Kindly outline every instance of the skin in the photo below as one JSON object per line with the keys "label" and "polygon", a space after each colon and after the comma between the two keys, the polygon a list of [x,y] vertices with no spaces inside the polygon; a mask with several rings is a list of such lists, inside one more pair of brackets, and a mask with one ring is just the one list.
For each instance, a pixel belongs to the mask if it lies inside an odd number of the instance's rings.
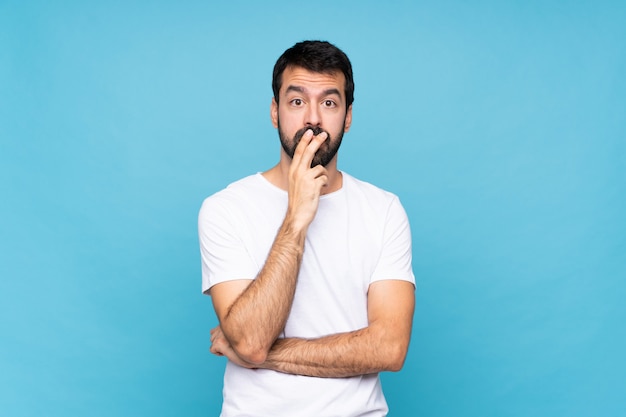
{"label": "skin", "polygon": [[[287,212],[264,265],[255,280],[236,280],[215,285],[210,291],[220,325],[211,330],[211,353],[225,356],[234,363],[247,368],[265,368],[287,373],[320,377],[345,377],[387,371],[399,371],[403,365],[409,344],[414,306],[414,288],[412,283],[398,280],[379,281],[370,285],[368,293],[368,326],[362,329],[313,339],[288,338],[278,339],[286,323],[293,300],[307,231],[316,214],[320,196],[340,189],[342,185],[341,173],[337,168],[337,155],[325,166],[310,167],[315,154],[328,138],[325,131],[316,136],[309,129],[298,143],[292,159],[282,148],[279,163],[263,174],[271,183],[289,192]],[[275,128],[280,127],[285,137],[292,138],[297,130],[305,126],[318,126],[329,132],[332,138],[340,137],[339,133],[349,131],[352,119],[352,106],[346,107],[344,88],[345,78],[341,72],[329,74],[314,73],[299,67],[291,67],[284,70],[278,104],[273,98],[269,115]]]}

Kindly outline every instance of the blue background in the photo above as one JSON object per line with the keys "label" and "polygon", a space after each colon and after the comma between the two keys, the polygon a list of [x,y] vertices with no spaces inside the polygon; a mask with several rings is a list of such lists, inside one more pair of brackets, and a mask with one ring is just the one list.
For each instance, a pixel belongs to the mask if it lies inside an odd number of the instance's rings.
{"label": "blue background", "polygon": [[209,298],[201,295],[196,218],[202,199],[238,178],[273,166],[279,155],[278,139],[269,119],[271,69],[277,57],[293,43],[308,38],[328,39],[346,51],[354,64],[356,87],[353,127],[340,150],[340,169],[399,194],[412,222],[417,299],[412,345],[403,371],[382,376],[392,416],[626,416],[626,304],[626,2],[599,1],[349,2],[182,2],[164,1],[56,2],[1,0],[0,11],[0,412],[2,416],[210,416],[219,413],[224,359],[209,355],[209,330],[216,322]]}

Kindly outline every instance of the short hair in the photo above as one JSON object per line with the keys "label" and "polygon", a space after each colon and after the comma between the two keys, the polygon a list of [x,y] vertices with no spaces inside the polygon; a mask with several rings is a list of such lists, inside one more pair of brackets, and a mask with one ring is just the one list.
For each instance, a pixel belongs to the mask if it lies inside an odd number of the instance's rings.
{"label": "short hair", "polygon": [[345,53],[331,43],[324,41],[310,40],[297,43],[292,47],[288,49],[278,58],[273,71],[272,87],[275,101],[278,103],[279,99],[279,92],[282,85],[282,75],[285,69],[289,67],[300,67],[312,72],[328,74],[340,71],[345,75],[345,86],[346,108],[350,106],[354,100],[354,84],[352,68],[350,61]]}

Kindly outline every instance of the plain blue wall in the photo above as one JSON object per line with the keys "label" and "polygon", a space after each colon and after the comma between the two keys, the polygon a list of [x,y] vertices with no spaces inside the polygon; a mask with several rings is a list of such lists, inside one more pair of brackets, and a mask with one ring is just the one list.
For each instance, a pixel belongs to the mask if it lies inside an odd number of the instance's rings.
{"label": "plain blue wall", "polygon": [[279,144],[269,119],[271,69],[276,58],[291,44],[306,38],[328,39],[344,49],[354,62],[356,87],[353,127],[340,151],[340,168],[399,194],[410,217],[414,239],[414,268],[418,282],[414,335],[404,370],[383,377],[392,416],[619,416],[626,414],[626,330],[626,5],[619,1],[419,2],[228,2],[58,2],[4,0],[0,2],[0,410],[1,416],[217,416],[224,360],[209,355],[209,330],[216,322],[209,298],[201,295],[196,218],[202,199],[236,179],[272,166],[278,158]]}

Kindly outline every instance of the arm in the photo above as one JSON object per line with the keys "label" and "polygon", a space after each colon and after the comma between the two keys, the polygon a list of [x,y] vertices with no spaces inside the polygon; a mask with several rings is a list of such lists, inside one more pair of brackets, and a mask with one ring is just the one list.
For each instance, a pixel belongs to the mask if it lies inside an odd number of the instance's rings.
{"label": "arm", "polygon": [[327,173],[325,168],[321,166],[310,168],[311,162],[316,151],[326,138],[325,132],[315,137],[310,130],[302,138],[295,152],[289,171],[288,207],[286,216],[278,232],[265,263],[255,280],[230,281],[216,285],[210,290],[215,309],[220,322],[221,331],[240,360],[252,364],[259,364],[264,362],[271,347],[284,327],[292,305],[307,230],[316,213],[322,187],[327,183]]}
{"label": "arm", "polygon": [[356,331],[332,335],[316,339],[279,339],[272,348],[265,363],[261,367],[288,373],[321,377],[346,377],[388,371],[398,371],[402,368],[408,348],[411,330],[414,307],[414,288],[411,282],[390,280],[374,282],[370,287],[368,297],[368,327]]}
{"label": "arm", "polygon": [[356,331],[331,335],[316,339],[305,339],[293,338],[277,340],[272,347],[265,362],[256,366],[247,364],[236,357],[225,338],[221,337],[219,329],[212,333],[213,353],[222,354],[241,366],[264,368],[287,373],[320,377],[346,377],[386,371],[398,371],[402,368],[408,348],[410,337],[414,307],[414,288],[412,282],[393,280],[384,280],[371,284],[368,295],[368,327]]}

